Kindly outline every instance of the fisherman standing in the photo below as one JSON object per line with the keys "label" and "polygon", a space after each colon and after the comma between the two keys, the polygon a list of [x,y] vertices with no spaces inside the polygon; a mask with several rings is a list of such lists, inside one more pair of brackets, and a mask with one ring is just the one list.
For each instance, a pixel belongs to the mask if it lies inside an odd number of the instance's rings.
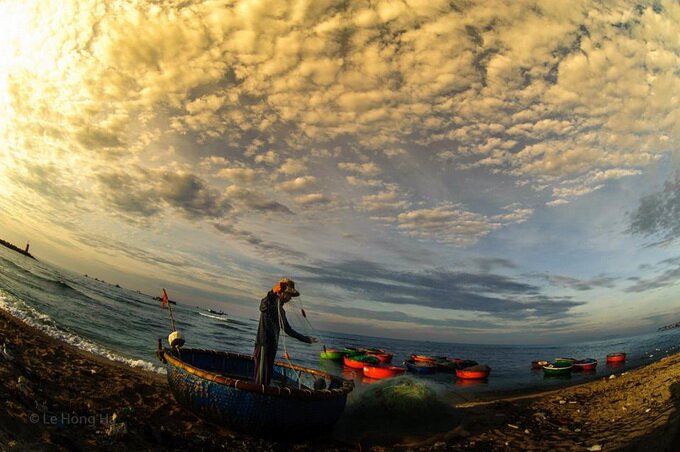
{"label": "fisherman standing", "polygon": [[310,344],[318,341],[317,337],[306,336],[295,331],[288,322],[283,305],[290,301],[292,297],[296,297],[301,294],[296,290],[294,281],[283,277],[261,301],[259,325],[255,342],[254,357],[255,370],[254,379],[257,384],[269,385],[272,375],[274,363],[278,347],[278,343],[281,327],[286,334],[299,340]]}

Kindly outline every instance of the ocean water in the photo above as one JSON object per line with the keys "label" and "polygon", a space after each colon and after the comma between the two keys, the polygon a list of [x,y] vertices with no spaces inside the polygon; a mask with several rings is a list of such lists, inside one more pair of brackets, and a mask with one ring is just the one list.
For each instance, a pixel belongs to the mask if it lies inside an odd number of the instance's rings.
{"label": "ocean water", "polygon": [[[319,336],[322,342],[309,346],[286,336],[285,345],[294,363],[354,379],[359,387],[373,383],[338,364],[318,359],[323,344],[329,348],[354,347],[380,348],[394,354],[393,364],[400,364],[413,353],[474,360],[492,367],[491,376],[485,381],[457,380],[454,374],[440,373],[430,376],[413,376],[452,396],[480,395],[500,391],[548,388],[570,385],[608,376],[650,363],[679,350],[680,329],[631,337],[557,346],[479,345],[412,341],[367,337],[331,332],[310,331],[294,305],[287,307],[288,317],[298,331]],[[152,296],[89,277],[55,268],[43,262],[32,260],[0,245],[0,308],[53,336],[85,350],[137,367],[159,372],[165,371],[155,357],[156,338],[166,338],[170,330],[168,311],[160,309],[159,304]],[[248,354],[252,352],[257,325],[256,319],[236,318],[227,313],[227,320],[198,314],[206,311],[194,305],[180,303],[172,306],[177,326],[187,340],[186,347],[214,349]],[[575,373],[564,378],[543,376],[543,371],[530,369],[531,360],[551,360],[557,357],[591,357],[600,360],[595,372]],[[605,363],[606,354],[619,351],[627,352],[628,357],[624,365],[614,366]],[[283,354],[284,342],[282,334],[279,349],[279,359]]]}

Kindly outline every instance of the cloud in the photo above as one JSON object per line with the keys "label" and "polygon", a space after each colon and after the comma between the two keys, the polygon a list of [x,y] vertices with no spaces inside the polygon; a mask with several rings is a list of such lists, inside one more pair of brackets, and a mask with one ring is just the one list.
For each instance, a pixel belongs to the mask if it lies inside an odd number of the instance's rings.
{"label": "cloud", "polygon": [[[475,245],[507,226],[553,219],[563,205],[622,189],[616,181],[641,175],[677,150],[679,108],[668,93],[680,92],[677,1],[661,0],[648,4],[614,0],[604,6],[583,0],[568,3],[532,0],[473,2],[341,2],[225,2],[83,1],[28,0],[2,3],[0,11],[6,26],[0,44],[0,196],[37,217],[51,206],[55,223],[78,223],[94,211],[103,224],[117,217],[146,226],[168,209],[200,230],[207,224],[262,253],[281,250],[244,225],[261,227],[264,215],[280,215],[266,225],[282,242],[299,240],[301,230],[330,238],[316,253],[336,253],[349,242],[332,240],[342,228],[362,235],[362,252],[390,245],[419,269],[429,257],[448,267],[451,248]],[[538,287],[495,273],[514,270],[500,262],[475,263],[472,272],[399,273],[408,283],[395,280],[385,268],[366,268],[375,279],[364,278],[361,289],[378,300],[382,290],[393,303],[405,305],[425,294],[425,304],[441,306],[443,299],[463,308],[546,317],[569,314],[580,302],[568,297],[547,297]],[[678,180],[644,198],[630,218],[630,232],[667,244],[678,237]],[[569,290],[602,287],[614,282],[596,276],[552,281]],[[632,283],[639,289],[669,282],[662,276]],[[468,252],[486,252],[484,244]],[[318,275],[333,284],[332,274]]]}
{"label": "cloud", "polygon": [[288,175],[298,174],[306,171],[307,167],[305,163],[301,161],[292,159],[287,159],[281,166],[278,170],[282,173]]}
{"label": "cloud", "polygon": [[468,210],[461,204],[446,203],[436,207],[424,209],[407,210],[397,215],[396,220],[398,231],[406,235],[417,238],[431,240],[438,242],[461,247],[473,245],[493,231],[509,224],[524,223],[533,213],[533,209],[523,207],[518,202],[502,208],[507,212],[488,217]]}
{"label": "cloud", "polygon": [[680,175],[676,174],[673,178],[668,180],[664,185],[663,189],[658,192],[647,195],[641,198],[638,206],[630,216],[630,225],[628,231],[633,234],[638,234],[643,236],[660,238],[662,242],[680,237]]}
{"label": "cloud", "polygon": [[231,185],[224,191],[227,198],[247,210],[266,213],[280,213],[292,215],[293,213],[288,207],[276,201],[270,199],[258,192],[242,187]]}
{"label": "cloud", "polygon": [[505,224],[517,224],[522,223],[526,221],[532,216],[534,209],[525,207],[518,203],[515,203],[502,207],[502,209],[508,212],[506,213],[499,214],[492,217],[492,220],[501,222]]}
{"label": "cloud", "polygon": [[316,183],[316,177],[312,176],[301,176],[303,177],[298,177],[292,180],[287,181],[279,183],[279,187],[282,191],[289,192],[296,192],[304,190],[312,186]]}
{"label": "cloud", "polygon": [[439,207],[431,209],[418,209],[399,214],[397,218],[398,223],[397,228],[404,233],[414,237],[431,239],[460,246],[470,245],[500,226],[500,223],[496,223],[481,215],[464,210],[461,206],[452,206],[450,207]]}
{"label": "cloud", "polygon": [[141,177],[136,177],[127,172],[123,173],[114,173],[110,172],[98,175],[101,191],[101,195],[105,202],[119,212],[144,217],[151,217],[157,215],[162,209],[162,199],[159,193],[154,189],[153,185],[148,184],[148,179],[142,173]]}
{"label": "cloud", "polygon": [[655,277],[647,279],[641,279],[631,286],[626,289],[626,292],[639,293],[650,291],[665,287],[677,285],[680,277],[680,266],[670,269]]}
{"label": "cloud", "polygon": [[626,288],[626,292],[639,293],[677,285],[680,274],[680,257],[671,257],[663,260],[653,265],[647,264],[639,266],[639,271],[653,273],[653,275],[645,277],[641,276],[635,276],[628,279],[635,283]]}
{"label": "cloud", "polygon": [[580,291],[588,291],[597,288],[614,288],[618,280],[617,278],[606,276],[600,276],[589,279],[580,279],[566,276],[554,275],[548,275],[547,278],[552,285],[568,288]]}
{"label": "cloud", "polygon": [[113,131],[102,127],[87,125],[75,134],[77,140],[85,149],[92,150],[103,148],[118,148],[124,146],[125,143],[117,131]]}
{"label": "cloud", "polygon": [[518,268],[517,264],[507,259],[501,258],[477,257],[478,258],[471,259],[469,263],[477,266],[480,271],[484,272],[488,272],[492,270],[497,268],[504,269],[514,269]]}
{"label": "cloud", "polygon": [[99,187],[99,194],[106,204],[123,214],[128,216],[132,214],[143,217],[150,217],[159,214],[166,206],[177,209],[182,215],[189,219],[198,220],[210,218],[220,218],[232,209],[231,203],[216,189],[211,187],[203,180],[194,174],[167,170],[152,171],[141,168],[131,168],[124,171],[109,171],[100,173],[96,177]]}
{"label": "cloud", "polygon": [[376,179],[366,179],[349,175],[351,176],[346,176],[346,180],[348,184],[352,186],[365,187],[379,187],[383,186],[384,182],[380,180]]}
{"label": "cloud", "polygon": [[270,150],[266,152],[255,156],[254,161],[257,163],[265,163],[271,165],[273,165],[277,163],[279,158],[277,153],[271,150]]}
{"label": "cloud", "polygon": [[364,176],[373,177],[379,175],[381,172],[380,168],[374,163],[365,163],[361,164],[355,163],[349,163],[345,162],[343,163],[338,163],[338,168],[346,171],[355,172]]}
{"label": "cloud", "polygon": [[305,281],[341,288],[355,294],[364,300],[397,305],[413,305],[456,311],[483,312],[502,319],[556,319],[567,314],[572,309],[585,303],[565,297],[552,297],[542,294],[539,287],[519,281],[504,275],[488,273],[457,272],[438,270],[415,272],[394,271],[376,263],[360,260],[333,263],[329,262],[315,262],[313,266],[294,265],[307,274]]}
{"label": "cloud", "polygon": [[583,196],[604,187],[606,181],[620,179],[626,177],[635,176],[641,174],[640,170],[627,169],[623,168],[612,168],[604,170],[596,169],[580,177],[568,181],[564,181],[558,186],[553,187],[552,191],[553,199],[545,204],[555,206],[565,204],[576,198]]}
{"label": "cloud", "polygon": [[193,174],[164,172],[162,175],[162,185],[158,191],[161,198],[169,204],[183,212],[186,216],[191,218],[192,216],[217,218],[226,214],[231,208],[230,203],[220,195],[218,191],[209,187],[203,180]]}
{"label": "cloud", "polygon": [[237,228],[235,225],[224,222],[214,223],[214,228],[221,233],[229,236],[246,243],[254,247],[260,255],[265,256],[269,259],[273,259],[283,263],[292,257],[302,261],[306,260],[307,256],[303,253],[286,246],[280,243],[267,241],[259,237],[252,232]]}
{"label": "cloud", "polygon": [[33,191],[49,203],[57,203],[77,209],[79,204],[83,201],[85,197],[70,181],[77,180],[77,174],[70,169],[56,163],[50,162],[41,163],[36,161],[26,160],[19,162],[17,166],[6,171],[6,176],[14,185]]}
{"label": "cloud", "polygon": [[434,319],[410,315],[403,312],[392,310],[388,311],[380,310],[375,310],[337,306],[329,307],[335,315],[344,317],[361,319],[366,321],[387,322],[398,322],[427,327],[435,327],[475,329],[487,329],[494,328],[496,325],[492,320],[479,318],[473,320],[456,318],[455,312],[451,312],[452,318],[448,318]]}
{"label": "cloud", "polygon": [[361,199],[357,204],[358,209],[368,212],[392,211],[398,211],[407,208],[410,204],[407,200],[403,199],[395,187],[391,186],[378,193],[364,196]]}
{"label": "cloud", "polygon": [[[304,155],[312,149],[335,149],[319,163],[350,174],[346,182],[365,191],[356,196],[358,210],[405,209],[405,204],[377,205],[369,189],[380,186],[376,175],[389,176],[389,169],[378,157],[387,157],[398,166],[440,158],[465,171],[479,169],[517,179],[528,187],[550,187],[548,205],[558,206],[592,192],[613,179],[635,174],[670,151],[677,137],[674,107],[662,93],[678,91],[677,44],[670,32],[677,24],[674,3],[659,3],[659,7],[636,7],[625,1],[614,2],[606,9],[594,9],[589,2],[578,2],[568,9],[546,2],[451,4],[447,2],[363,5],[327,3],[296,5],[276,1],[267,8],[252,4],[232,8],[209,2],[151,5],[144,1],[131,5],[115,2],[107,10],[67,1],[69,15],[58,14],[63,2],[44,2],[38,12],[14,8],[18,22],[46,32],[28,39],[21,33],[8,34],[13,60],[5,66],[11,71],[5,79],[14,113],[11,120],[19,131],[39,122],[42,131],[74,131],[61,135],[73,152],[93,153],[104,150],[123,163],[146,164],[142,156],[161,140],[176,146],[180,157],[190,161],[198,155],[242,162],[245,156],[256,165],[271,166],[282,162],[278,170],[285,175],[310,174]],[[220,175],[238,184],[254,182],[258,168],[233,167],[223,169]],[[45,70],[36,71],[31,55],[40,55]],[[160,132],[150,139],[145,128],[151,125]],[[451,200],[444,193],[432,205]],[[370,162],[366,150],[376,151]],[[446,179],[445,173],[430,176]]]}
{"label": "cloud", "polygon": [[313,204],[322,205],[328,204],[332,201],[327,197],[320,193],[310,193],[312,194],[301,195],[294,198],[298,204],[307,205],[311,205]]}
{"label": "cloud", "polygon": [[217,172],[216,176],[224,178],[232,182],[246,183],[254,181],[257,177],[257,172],[251,168],[223,168]]}
{"label": "cloud", "polygon": [[[88,245],[109,256],[116,256],[123,255],[138,263],[145,263],[155,267],[162,267],[176,272],[181,269],[181,273],[186,273],[189,266],[193,266],[186,256],[175,253],[156,254],[145,249],[137,247],[127,242],[120,241],[110,236],[103,236],[98,234],[86,233],[88,234],[81,233],[77,235],[78,242]],[[193,267],[194,272],[199,271],[199,267]]]}

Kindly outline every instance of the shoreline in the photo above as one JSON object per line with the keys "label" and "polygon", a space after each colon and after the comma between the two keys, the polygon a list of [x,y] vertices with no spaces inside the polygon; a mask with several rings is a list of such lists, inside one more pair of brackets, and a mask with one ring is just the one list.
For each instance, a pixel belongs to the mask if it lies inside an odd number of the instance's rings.
{"label": "shoreline", "polygon": [[[176,404],[170,393],[165,376],[110,360],[59,341],[13,317],[0,308],[0,348],[5,341],[14,360],[9,361],[0,356],[0,404],[0,450],[186,450],[192,448],[207,450],[321,450],[336,451],[355,450],[375,446],[381,450],[497,450],[501,449],[530,450],[558,449],[563,450],[679,450],[680,443],[680,354],[669,356],[654,363],[607,378],[545,391],[530,390],[496,395],[495,400],[471,400],[449,403],[455,419],[435,432],[377,430],[364,425],[365,432],[354,427],[352,437],[311,439],[292,443],[260,438],[211,425]],[[340,422],[352,426],[351,412]]]}

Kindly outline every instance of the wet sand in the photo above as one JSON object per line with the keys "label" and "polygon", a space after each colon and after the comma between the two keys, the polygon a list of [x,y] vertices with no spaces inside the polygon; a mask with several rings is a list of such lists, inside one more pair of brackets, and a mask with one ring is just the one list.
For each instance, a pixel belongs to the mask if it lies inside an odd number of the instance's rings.
{"label": "wet sand", "polygon": [[0,347],[5,340],[14,360],[0,359],[0,450],[111,450],[233,450],[256,451],[287,450],[315,451],[320,450],[490,450],[680,450],[680,353],[645,367],[581,385],[537,394],[499,396],[498,400],[460,402],[450,408],[454,416],[432,429],[400,427],[399,431],[386,431],[383,423],[380,431],[365,424],[354,424],[351,413],[339,423],[353,431],[354,437],[336,430],[337,439],[316,438],[303,441],[275,441],[231,431],[208,424],[180,407],[172,399],[164,376],[126,366],[80,350],[49,337],[17,320],[0,309]]}

